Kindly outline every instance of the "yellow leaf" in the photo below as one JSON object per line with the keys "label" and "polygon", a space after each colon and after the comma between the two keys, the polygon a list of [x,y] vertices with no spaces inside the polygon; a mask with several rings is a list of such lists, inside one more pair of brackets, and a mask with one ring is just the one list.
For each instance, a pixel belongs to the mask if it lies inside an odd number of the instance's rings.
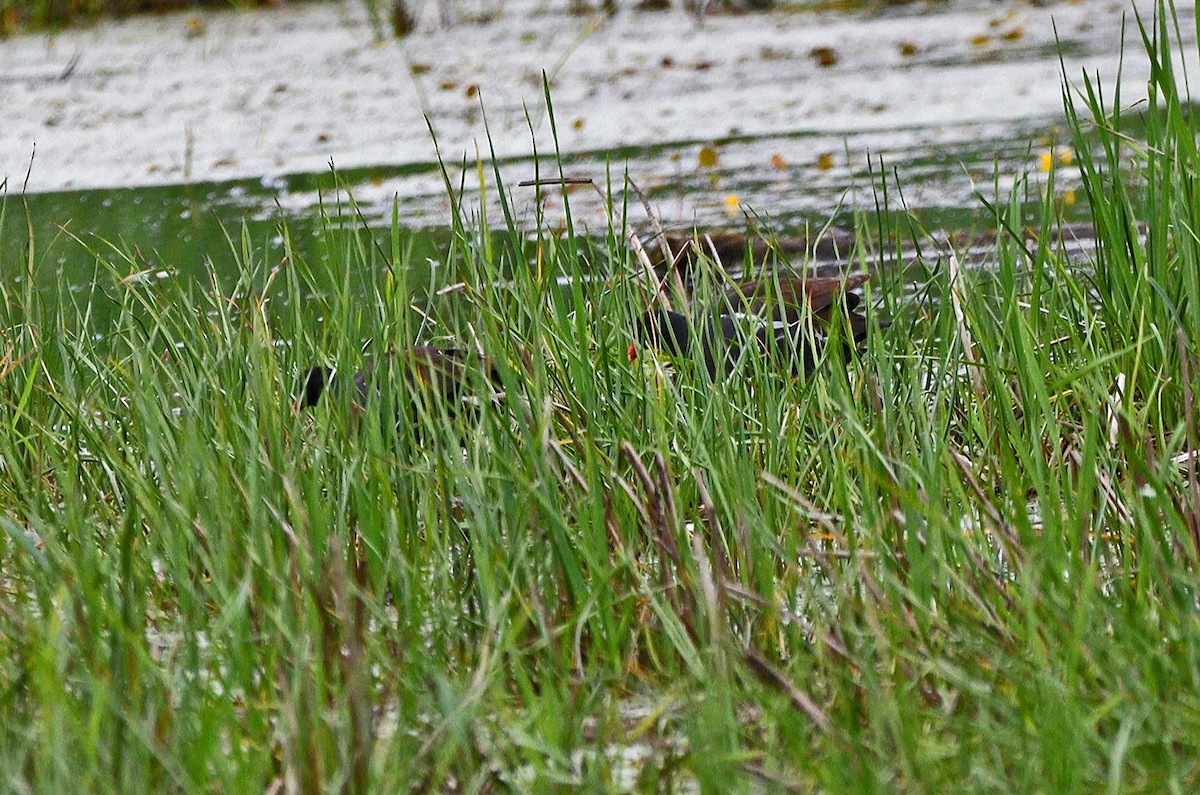
{"label": "yellow leaf", "polygon": [[1043,172],[1048,172],[1052,165],[1053,159],[1051,153],[1047,152],[1043,152],[1039,157],[1039,170]]}
{"label": "yellow leaf", "polygon": [[731,214],[736,214],[740,212],[740,199],[734,194],[730,194],[725,198],[724,203],[727,211]]}
{"label": "yellow leaf", "polygon": [[771,158],[771,163],[774,168],[778,170],[785,170],[788,165],[782,155],[776,153]]}
{"label": "yellow leaf", "polygon": [[822,153],[817,157],[816,168],[819,170],[824,171],[833,169],[835,164],[833,153]]}
{"label": "yellow leaf", "polygon": [[706,145],[701,148],[699,152],[698,160],[700,168],[715,168],[718,163],[718,154],[714,147]]}

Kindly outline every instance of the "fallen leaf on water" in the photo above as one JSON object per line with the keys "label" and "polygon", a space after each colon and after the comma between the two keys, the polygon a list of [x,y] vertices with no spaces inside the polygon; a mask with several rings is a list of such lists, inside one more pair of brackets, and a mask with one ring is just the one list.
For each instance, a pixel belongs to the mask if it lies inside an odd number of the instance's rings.
{"label": "fallen leaf on water", "polygon": [[185,38],[197,38],[203,36],[206,32],[206,26],[203,18],[198,15],[191,15],[185,22]]}
{"label": "fallen leaf on water", "polygon": [[825,46],[821,46],[812,48],[809,53],[819,66],[825,68],[830,67],[836,64],[838,60],[837,52],[832,48]]}
{"label": "fallen leaf on water", "polygon": [[816,166],[818,170],[824,171],[833,169],[835,164],[833,153],[821,153],[817,159]]}
{"label": "fallen leaf on water", "polygon": [[718,163],[718,154],[714,147],[706,145],[700,149],[698,157],[698,163],[701,168],[715,168]]}
{"label": "fallen leaf on water", "polygon": [[785,170],[788,165],[782,155],[777,153],[771,156],[771,163],[774,168],[778,170]]}

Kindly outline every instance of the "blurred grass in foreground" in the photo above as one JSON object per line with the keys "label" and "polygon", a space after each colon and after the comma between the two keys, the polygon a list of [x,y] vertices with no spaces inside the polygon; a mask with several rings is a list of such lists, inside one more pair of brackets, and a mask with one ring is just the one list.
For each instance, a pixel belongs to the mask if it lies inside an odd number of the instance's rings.
{"label": "blurred grass in foreground", "polygon": [[[646,296],[622,227],[589,249],[570,237],[540,235],[531,262],[523,230],[459,205],[452,250],[432,285],[409,283],[397,218],[389,250],[366,233],[329,226],[322,244],[340,268],[311,268],[285,241],[285,257],[267,262],[245,238],[228,242],[242,277],[234,284],[163,281],[140,255],[95,243],[96,283],[89,293],[33,289],[53,253],[31,246],[24,262],[2,262],[0,421],[0,778],[4,791],[678,791],[1191,792],[1200,784],[1200,614],[1197,610],[1200,510],[1195,407],[1200,308],[1196,130],[1170,61],[1174,14],[1162,11],[1143,31],[1152,70],[1145,139],[1117,134],[1120,103],[1087,79],[1066,103],[1098,239],[1092,260],[1066,259],[1052,240],[1058,219],[1049,200],[1036,235],[1021,229],[1016,201],[996,204],[996,269],[955,274],[954,259],[927,240],[915,299],[902,300],[898,275],[878,273],[867,294],[892,321],[863,359],[792,383],[749,361],[750,375],[711,385],[685,365],[668,379],[650,361],[626,362],[629,323]],[[300,416],[289,407],[303,365],[334,362],[345,371],[419,339],[477,346],[497,358],[508,396],[465,419],[430,404],[397,434],[384,406],[354,422],[336,399]],[[886,246],[888,186],[880,184],[881,210],[859,222]],[[101,334],[89,317],[103,304],[117,320]],[[0,227],[21,222],[19,201],[8,199]],[[880,252],[861,248],[851,267],[869,269]]]}

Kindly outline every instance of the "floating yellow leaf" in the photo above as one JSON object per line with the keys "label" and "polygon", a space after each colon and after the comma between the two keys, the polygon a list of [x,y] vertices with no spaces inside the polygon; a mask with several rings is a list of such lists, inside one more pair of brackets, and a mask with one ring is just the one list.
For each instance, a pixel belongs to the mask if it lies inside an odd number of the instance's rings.
{"label": "floating yellow leaf", "polygon": [[1014,41],[1021,39],[1023,36],[1023,29],[1019,27],[1016,27],[1005,32],[1002,36],[1005,40]]}
{"label": "floating yellow leaf", "polygon": [[822,153],[817,157],[816,167],[818,170],[825,171],[833,169],[835,164],[833,153]]}
{"label": "floating yellow leaf", "polygon": [[899,53],[904,57],[912,57],[916,55],[918,51],[917,45],[909,41],[903,41],[898,44]]}
{"label": "floating yellow leaf", "polygon": [[700,149],[698,157],[699,166],[702,168],[716,168],[718,161],[718,154],[714,147],[706,145]]}
{"label": "floating yellow leaf", "polygon": [[973,46],[980,47],[987,45],[991,41],[991,37],[985,34],[981,34],[971,38],[970,42]]}
{"label": "floating yellow leaf", "polygon": [[1043,172],[1048,172],[1052,165],[1053,159],[1050,152],[1043,152],[1039,157],[1039,170]]}
{"label": "floating yellow leaf", "polygon": [[1075,189],[1066,189],[1063,193],[1062,198],[1063,204],[1066,206],[1073,206],[1077,201]]}
{"label": "floating yellow leaf", "polygon": [[185,38],[197,38],[204,35],[207,31],[204,18],[198,15],[191,15],[185,22]]}
{"label": "floating yellow leaf", "polygon": [[727,211],[731,214],[736,214],[740,212],[740,199],[734,194],[730,194],[725,198],[724,203]]}
{"label": "floating yellow leaf", "polygon": [[584,126],[584,120],[581,118],[577,118],[573,120],[572,125],[573,130],[578,131],[582,130]]}
{"label": "floating yellow leaf", "polygon": [[778,170],[785,170],[788,165],[782,155],[777,153],[771,156],[771,163],[774,168]]}
{"label": "floating yellow leaf", "polygon": [[1068,166],[1072,164],[1074,156],[1073,149],[1067,147],[1059,151],[1059,161],[1062,165],[1066,165]]}

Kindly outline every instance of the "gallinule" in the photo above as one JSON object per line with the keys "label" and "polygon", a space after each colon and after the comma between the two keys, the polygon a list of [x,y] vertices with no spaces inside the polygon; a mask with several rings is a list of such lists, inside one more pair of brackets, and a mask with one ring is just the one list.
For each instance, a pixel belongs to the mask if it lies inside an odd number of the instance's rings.
{"label": "gallinule", "polygon": [[792,277],[752,281],[731,286],[720,296],[714,309],[691,323],[683,314],[655,307],[642,314],[635,323],[635,340],[628,351],[631,362],[637,358],[639,343],[671,355],[685,357],[691,355],[694,345],[699,345],[708,374],[715,378],[719,369],[727,374],[733,370],[747,345],[754,345],[770,360],[785,363],[795,375],[811,371],[821,354],[830,323],[839,313],[847,322],[846,356],[867,337],[867,317],[859,310],[861,297],[849,291],[862,285],[869,277],[861,274],[844,278]]}
{"label": "gallinule", "polygon": [[661,276],[664,269],[677,268],[685,279],[694,273],[700,259],[713,260],[724,268],[737,267],[748,257],[752,263],[761,263],[777,257],[787,261],[801,260],[811,256],[820,261],[838,260],[845,252],[853,249],[856,241],[853,233],[831,227],[820,230],[820,234],[779,237],[772,235],[769,240],[759,235],[727,231],[711,231],[700,235],[695,229],[666,232],[663,237],[655,237],[648,241],[647,252]]}
{"label": "gallinule", "polygon": [[[443,402],[449,414],[455,415],[469,393],[467,387],[476,372],[483,374],[494,385],[500,386],[501,380],[494,364],[485,358],[459,349],[430,346],[416,346],[388,356],[381,367],[394,367],[398,376],[408,379],[409,388],[424,390],[431,396]],[[299,396],[294,405],[297,410],[315,406],[326,391],[336,392],[342,387],[331,368],[316,366],[307,369],[301,378]],[[352,408],[361,412],[367,401],[375,368],[371,363],[351,376],[355,391],[350,396]],[[397,422],[402,418],[402,412],[397,405]],[[413,413],[417,410],[414,402]]]}

